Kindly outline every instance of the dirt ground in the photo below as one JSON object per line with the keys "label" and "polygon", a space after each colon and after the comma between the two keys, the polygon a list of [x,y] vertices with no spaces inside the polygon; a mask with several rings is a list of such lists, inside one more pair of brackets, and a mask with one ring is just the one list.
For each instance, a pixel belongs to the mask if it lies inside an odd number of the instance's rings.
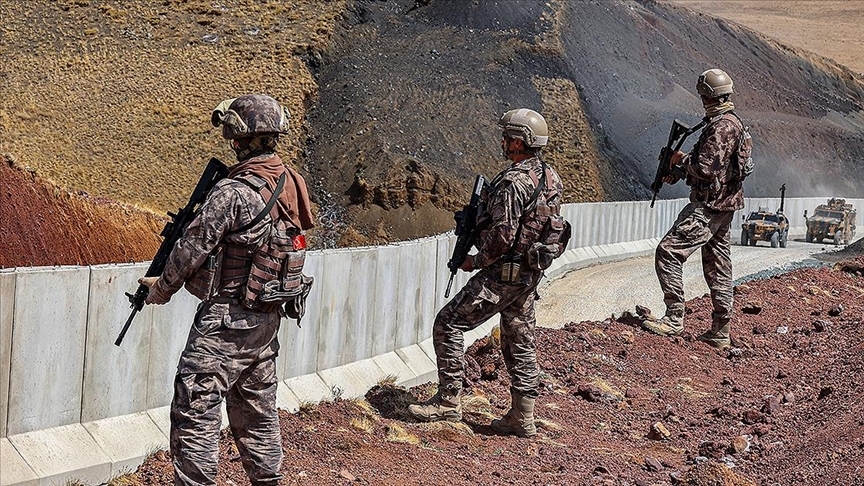
{"label": "dirt ground", "polygon": [[[507,411],[509,382],[494,335],[477,342],[468,351],[464,422],[457,424],[419,424],[407,419],[406,405],[435,392],[432,383],[408,390],[385,382],[368,391],[366,399],[306,404],[298,414],[281,413],[285,485],[355,484],[386,485],[454,484],[635,485],[864,485],[864,353],[862,319],[864,312],[864,263],[860,242],[844,251],[847,260],[830,266],[803,269],[737,286],[733,327],[734,349],[717,352],[693,339],[710,324],[711,303],[706,296],[688,302],[685,335],[671,339],[651,335],[636,327],[636,319],[627,315],[598,322],[571,322],[559,330],[538,329],[537,338],[542,387],[537,409],[542,429],[534,439],[495,436],[487,424]],[[248,485],[229,433],[225,432],[220,445],[219,485]],[[127,479],[134,484],[171,484],[171,467],[169,453],[159,452]]]}
{"label": "dirt ground", "polygon": [[785,44],[812,52],[835,60],[860,74],[864,74],[864,40],[861,23],[864,1],[858,0],[803,0],[787,1],[765,0],[666,0],[704,13],[734,21],[770,36]]}

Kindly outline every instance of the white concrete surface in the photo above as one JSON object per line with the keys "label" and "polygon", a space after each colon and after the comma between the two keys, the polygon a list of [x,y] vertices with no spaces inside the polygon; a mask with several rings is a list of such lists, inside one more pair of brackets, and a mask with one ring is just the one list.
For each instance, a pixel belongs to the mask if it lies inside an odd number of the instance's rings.
{"label": "white concrete surface", "polygon": [[418,344],[413,345],[397,349],[395,352],[402,360],[405,365],[410,369],[412,378],[404,382],[405,386],[411,386],[433,380],[437,373],[437,367],[434,360],[429,357]]}
{"label": "white concrete surface", "polygon": [[81,415],[82,383],[84,364],[89,275],[90,269],[85,267],[18,268],[15,286],[15,304],[14,309],[7,425],[7,436],[78,423]]}
{"label": "white concrete surface", "polygon": [[[300,328],[294,319],[282,319],[279,337],[281,347],[277,361],[277,375],[282,379],[314,373],[318,368],[318,352],[320,325],[322,314],[322,296],[327,282],[323,280],[324,252],[307,252],[303,272],[314,279],[306,304],[306,313],[300,322]],[[328,293],[334,290],[327,288]]]}
{"label": "white concrete surface", "polygon": [[39,476],[25,461],[11,443],[8,438],[2,437],[0,440],[0,466],[0,486],[35,486],[39,484]]}
{"label": "white concrete surface", "polygon": [[40,484],[66,484],[68,480],[75,480],[89,484],[102,484],[111,478],[111,459],[80,423],[76,423],[15,435],[11,435],[7,438],[40,479]]}
{"label": "white concrete surface", "polygon": [[146,412],[141,412],[89,422],[82,423],[84,428],[98,445],[108,456],[111,462],[110,477],[114,477],[133,471],[152,453],[158,450],[167,448],[169,444],[168,436],[158,427]]}
{"label": "white concrete surface", "polygon": [[369,302],[373,316],[370,323],[370,330],[372,335],[370,352],[372,356],[394,350],[397,334],[405,327],[411,326],[409,334],[415,334],[416,330],[413,323],[399,321],[400,294],[399,283],[399,273],[404,259],[406,264],[410,264],[410,255],[407,247],[402,245],[389,245],[378,247],[376,272],[374,281],[377,286],[375,299]]}
{"label": "white concrete surface", "polygon": [[[173,395],[173,382],[180,354],[185,345],[197,308],[199,300],[182,288],[178,293],[174,295],[169,303],[163,306],[152,307],[152,325],[146,328],[146,319],[141,322],[140,332],[144,335],[148,334],[149,348],[145,347],[149,355],[147,374],[147,409],[158,408],[169,404]],[[135,349],[124,343],[121,348],[135,354]],[[130,377],[115,376],[119,381]]]}
{"label": "white concrete surface", "polygon": [[398,264],[397,305],[391,310],[395,310],[396,326],[394,346],[388,349],[389,351],[416,343],[419,336],[426,336],[431,330],[435,314],[438,309],[436,291],[438,275],[438,263],[433,256],[437,253],[438,241],[432,238],[426,238],[421,240],[399,244],[403,249],[402,258]]}
{"label": "white concrete surface", "polygon": [[293,392],[284,383],[280,383],[277,387],[277,408],[293,413],[296,413],[299,409],[301,402]]}
{"label": "white concrete surface", "polygon": [[283,385],[291,391],[302,404],[309,402],[317,403],[323,400],[333,400],[332,391],[330,388],[316,372],[287,379],[280,383],[280,387]]}
{"label": "white concrete surface", "polygon": [[395,351],[391,351],[386,353],[378,355],[372,358],[373,362],[379,367],[386,376],[392,376],[396,383],[404,383],[416,378],[409,367]]}
{"label": "white concrete surface", "polygon": [[87,345],[85,354],[81,422],[89,422],[147,410],[147,374],[139,371],[148,369],[151,340],[147,338],[153,311],[152,306],[146,306],[135,318],[120,348],[114,345],[119,329],[127,319],[131,311],[130,304],[124,292],[133,292],[138,287],[136,274],[144,275],[147,265],[131,265],[136,271],[129,271],[130,265],[103,265],[90,267],[90,297],[88,303]]}

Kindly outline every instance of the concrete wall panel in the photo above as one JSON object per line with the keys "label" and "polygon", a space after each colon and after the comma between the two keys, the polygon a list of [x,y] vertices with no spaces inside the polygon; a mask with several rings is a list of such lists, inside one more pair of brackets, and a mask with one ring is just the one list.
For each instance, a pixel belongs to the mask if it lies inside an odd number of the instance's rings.
{"label": "concrete wall panel", "polygon": [[403,243],[403,264],[399,267],[398,302],[398,326],[395,343],[387,352],[416,343],[420,336],[430,332],[438,309],[435,304],[436,298],[437,279],[440,278],[437,269],[442,265],[446,266],[446,261],[442,262],[434,260],[433,256],[437,254],[437,240],[430,238],[426,238],[416,241]]}
{"label": "concrete wall panel", "polygon": [[370,325],[374,337],[371,343],[371,352],[373,356],[391,351],[395,348],[396,336],[407,327],[411,327],[411,335],[416,333],[413,322],[403,322],[400,317],[400,310],[406,303],[400,300],[399,277],[400,269],[407,265],[412,265],[411,256],[404,245],[386,245],[378,248],[377,258],[378,263],[375,269],[375,281],[377,285],[375,300],[369,302],[373,315]]}
{"label": "concrete wall panel", "polygon": [[324,273],[328,289],[322,297],[322,318],[318,349],[319,354],[318,369],[323,370],[371,357],[372,327],[377,284],[376,279],[378,249],[374,247],[367,247],[348,250],[337,250],[325,252]]}
{"label": "concrete wall panel", "polygon": [[[435,306],[436,313],[459,290],[455,277],[450,290],[449,297],[444,297],[451,274],[447,267],[447,263],[451,257],[456,238],[451,232],[437,237],[437,251],[436,262],[438,263],[436,271]],[[431,336],[431,327],[429,327],[427,334],[424,338],[422,331],[420,334],[421,340]]]}
{"label": "concrete wall panel", "polygon": [[0,438],[6,437],[7,423],[7,413],[9,397],[9,386],[11,359],[13,321],[15,297],[15,272],[11,270],[0,271]]}
{"label": "concrete wall panel", "polygon": [[130,265],[103,265],[91,267],[86,350],[85,359],[81,422],[88,422],[147,410],[147,388],[150,339],[150,328],[152,324],[152,306],[145,306],[135,317],[120,347],[114,345],[115,340],[131,312],[130,303],[124,292],[134,293],[138,286],[137,279],[145,274],[147,264]]}
{"label": "concrete wall panel", "polygon": [[80,422],[86,326],[89,268],[73,267],[56,267],[52,268],[18,269],[15,285],[15,297],[9,387],[10,400],[8,410],[7,435],[13,435]]}
{"label": "concrete wall panel", "polygon": [[173,393],[173,385],[180,354],[184,348],[200,301],[185,290],[182,289],[174,295],[169,303],[163,306],[152,306],[153,315],[151,330],[149,336],[150,341],[147,392],[147,409],[163,407],[170,404]]}
{"label": "concrete wall panel", "polygon": [[317,372],[318,360],[319,331],[322,317],[322,294],[325,288],[329,288],[323,278],[324,255],[321,251],[307,252],[303,273],[312,277],[314,281],[306,302],[306,312],[298,327],[296,321],[292,319],[282,319],[279,338],[281,348],[277,360],[277,374],[281,380],[311,373]]}

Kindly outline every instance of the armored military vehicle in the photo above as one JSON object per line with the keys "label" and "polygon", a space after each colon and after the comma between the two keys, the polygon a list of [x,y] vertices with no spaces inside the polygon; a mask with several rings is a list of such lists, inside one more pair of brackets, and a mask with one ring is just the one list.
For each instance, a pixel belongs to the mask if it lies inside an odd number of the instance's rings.
{"label": "armored military vehicle", "polygon": [[742,216],[743,221],[741,235],[741,245],[745,246],[749,245],[754,246],[760,241],[769,241],[772,248],[782,247],[785,248],[787,244],[789,224],[788,219],[783,212],[785,197],[785,184],[780,188],[781,194],[781,201],[780,206],[776,213],[770,211],[768,207],[759,207],[757,211],[751,212],[746,218]]}
{"label": "armored military vehicle", "polygon": [[807,230],[805,237],[806,241],[820,243],[827,238],[833,240],[834,245],[848,244],[856,234],[856,210],[842,198],[830,198],[826,204],[821,204],[816,207],[812,216],[808,218],[806,210],[804,214]]}

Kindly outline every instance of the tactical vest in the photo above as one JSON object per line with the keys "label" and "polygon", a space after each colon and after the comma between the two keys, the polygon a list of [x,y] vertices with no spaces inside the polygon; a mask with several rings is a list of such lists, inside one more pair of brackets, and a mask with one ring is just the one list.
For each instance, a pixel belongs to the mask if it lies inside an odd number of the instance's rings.
{"label": "tactical vest", "polygon": [[[288,220],[280,218],[274,201],[269,210],[270,220],[264,234],[256,244],[249,246],[225,242],[217,246],[202,267],[186,284],[187,289],[194,295],[205,301],[235,301],[250,309],[268,312],[274,310],[298,295],[307,294],[312,279],[303,275],[302,270],[305,260],[305,236]],[[234,179],[243,182],[260,194],[267,203],[276,198],[263,179],[251,174],[241,174]],[[239,233],[250,229],[268,215],[262,212],[252,222],[234,232]]]}
{"label": "tactical vest", "polygon": [[[517,238],[510,253],[521,256],[524,263],[536,270],[545,270],[551,264],[551,260],[558,257],[564,250],[569,238],[569,225],[560,214],[560,209],[562,193],[555,183],[559,178],[552,169],[541,161],[539,172],[535,167],[527,172],[530,177],[535,188],[536,196],[532,195],[519,220],[520,227],[517,231]],[[537,254],[538,244],[542,246],[549,245],[555,248],[554,254],[545,257],[537,261]]]}

